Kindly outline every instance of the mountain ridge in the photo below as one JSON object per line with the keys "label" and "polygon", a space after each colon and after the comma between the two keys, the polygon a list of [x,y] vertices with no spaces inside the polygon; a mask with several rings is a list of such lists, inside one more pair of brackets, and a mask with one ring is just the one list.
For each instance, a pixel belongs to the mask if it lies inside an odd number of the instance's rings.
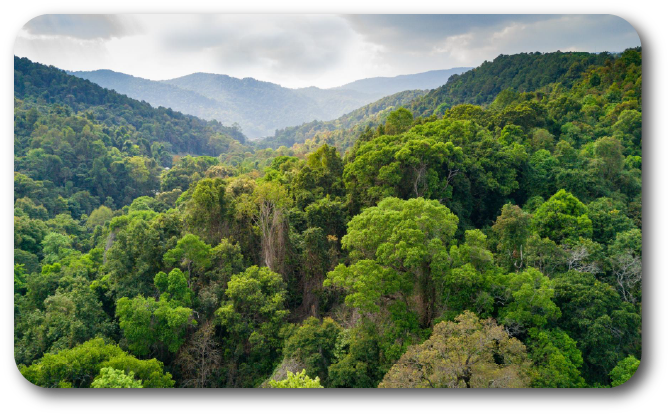
{"label": "mountain ridge", "polygon": [[[248,137],[253,138],[272,136],[279,129],[319,120],[332,120],[387,96],[409,89],[431,89],[430,86],[419,88],[406,88],[408,80],[415,78],[414,84],[426,85],[432,82],[434,88],[446,82],[449,77],[465,68],[457,68],[440,71],[430,71],[426,77],[424,73],[404,75],[396,77],[378,77],[355,81],[359,87],[342,88],[338,87],[326,89],[315,87],[307,87],[294,89],[250,77],[238,78],[227,75],[199,72],[168,80],[155,81],[107,69],[92,71],[67,71],[67,73],[90,81],[135,99],[146,101],[155,106],[163,106],[208,120],[216,120],[226,124],[238,123]],[[393,88],[393,82],[400,83]],[[372,84],[384,84],[376,87]]]}

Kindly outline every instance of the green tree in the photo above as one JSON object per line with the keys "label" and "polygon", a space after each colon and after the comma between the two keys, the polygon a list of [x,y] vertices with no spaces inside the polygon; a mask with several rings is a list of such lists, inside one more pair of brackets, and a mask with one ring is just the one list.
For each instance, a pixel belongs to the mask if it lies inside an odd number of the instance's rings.
{"label": "green tree", "polygon": [[395,198],[387,198],[374,207],[365,210],[349,222],[347,235],[342,239],[343,248],[348,249],[353,262],[349,267],[341,263],[329,274],[325,284],[343,287],[349,292],[346,298],[347,304],[369,311],[378,311],[381,305],[391,300],[401,300],[407,303],[416,290],[419,299],[417,309],[423,325],[428,326],[436,314],[436,304],[440,298],[438,281],[448,268],[448,256],[446,246],[456,231],[458,219],[449,209],[437,202],[421,198],[405,201]]}
{"label": "green tree", "polygon": [[134,379],[134,372],[130,371],[127,375],[124,371],[115,369],[110,367],[104,367],[100,370],[100,374],[95,378],[91,384],[91,388],[143,388],[141,381]]}
{"label": "green tree", "polygon": [[413,120],[413,115],[410,111],[406,109],[401,107],[393,111],[388,115],[384,129],[386,134],[390,135],[394,135],[402,133],[406,131],[411,127]]}
{"label": "green tree", "polygon": [[[406,193],[416,198],[421,197],[445,198],[451,195],[448,192],[452,176],[458,172],[457,162],[462,158],[461,149],[456,147],[451,143],[445,143],[429,138],[418,137],[410,133],[402,146],[395,155],[396,164],[402,173],[402,181],[411,184],[411,190]],[[448,172],[442,176],[440,172]]]}
{"label": "green tree", "polygon": [[319,376],[313,379],[306,375],[305,370],[301,370],[303,371],[299,373],[293,373],[289,371],[286,379],[280,381],[270,380],[270,388],[323,388],[320,382]]}
{"label": "green tree", "polygon": [[517,269],[521,269],[524,264],[524,245],[530,234],[530,229],[531,215],[526,213],[517,206],[511,204],[507,204],[503,206],[500,216],[496,220],[492,227],[494,233],[497,240],[497,250],[504,263]]}
{"label": "green tree", "polygon": [[624,166],[623,146],[619,140],[613,137],[601,137],[594,143],[594,150],[596,158],[595,161],[598,165],[599,170],[606,180],[614,181],[621,172]]}
{"label": "green tree", "polygon": [[132,299],[122,298],[117,301],[116,308],[116,315],[119,320],[119,326],[128,342],[128,348],[133,352],[142,356],[148,355],[154,348],[159,349],[165,348],[172,353],[176,353],[179,348],[185,341],[186,328],[196,323],[192,317],[192,309],[175,305],[163,298],[157,302],[154,298],[146,298],[141,295]]}
{"label": "green tree", "polygon": [[184,218],[187,226],[191,231],[201,236],[210,244],[215,244],[225,237],[229,235],[234,208],[232,200],[225,190],[226,185],[221,178],[204,178],[197,183],[190,200],[186,203],[186,209]]}
{"label": "green tree", "polygon": [[160,271],[155,277],[154,282],[155,285],[161,293],[161,299],[165,299],[167,301],[175,301],[184,306],[190,306],[193,295],[193,291],[188,286],[187,280],[183,273],[178,269],[174,268],[169,274]]}
{"label": "green tree", "polygon": [[616,366],[610,371],[609,375],[612,381],[611,384],[612,387],[616,387],[626,382],[634,375],[638,368],[640,364],[640,360],[630,355],[618,362]]}
{"label": "green tree", "polygon": [[511,291],[511,302],[503,307],[500,313],[500,320],[506,327],[509,333],[513,335],[523,335],[530,328],[541,328],[550,322],[555,322],[561,315],[561,311],[552,300],[554,293],[552,281],[536,269],[530,268],[522,272],[507,275],[505,285]]}
{"label": "green tree", "polygon": [[44,238],[42,244],[44,257],[43,261],[47,264],[55,263],[60,261],[73,251],[71,250],[72,242],[69,236],[58,233],[49,233]]}
{"label": "green tree", "polygon": [[210,256],[211,246],[205,243],[196,236],[192,234],[187,234],[177,242],[176,247],[166,252],[162,259],[168,264],[178,264],[187,270],[187,278],[189,289],[195,279],[195,271],[199,272],[210,266]]}
{"label": "green tree", "polygon": [[561,243],[566,239],[574,240],[580,237],[590,238],[593,232],[592,221],[589,219],[587,207],[576,198],[572,194],[561,189],[547,201],[539,207],[534,214],[532,222],[533,226],[538,232],[541,237],[546,237],[557,243]]}
{"label": "green tree", "polygon": [[583,361],[581,353],[576,342],[560,329],[544,330],[534,328],[529,331],[528,347],[530,352],[530,358],[536,363],[535,372],[533,376],[532,386],[542,388],[579,388],[587,386],[580,372]]}
{"label": "green tree", "polygon": [[[169,248],[174,247],[175,241],[180,238],[182,232],[180,216],[175,211],[158,214],[148,211],[133,212],[126,216],[115,217],[110,223],[110,229],[105,242],[104,269],[108,276],[101,276],[100,282],[104,281],[107,295],[117,300],[122,297],[150,296],[155,293],[154,279],[156,274],[164,268],[163,258]],[[179,258],[175,262],[183,260]]]}
{"label": "green tree", "polygon": [[588,204],[588,216],[591,220],[593,225],[593,240],[602,244],[611,244],[618,233],[627,231],[636,227],[633,220],[627,217],[625,205],[608,198],[602,197]]}
{"label": "green tree", "polygon": [[215,276],[215,280],[228,279],[233,275],[243,271],[244,258],[238,243],[234,243],[225,238],[220,241],[218,245],[212,248],[210,252],[211,264],[214,270],[210,278]]}
{"label": "green tree", "polygon": [[491,320],[479,320],[474,313],[468,311],[456,318],[456,322],[441,322],[434,327],[433,335],[422,344],[410,347],[400,360],[388,372],[378,387],[383,388],[496,388],[527,387],[530,380],[528,374],[531,363],[527,356],[525,346],[515,338],[509,337],[503,328]]}
{"label": "green tree", "polygon": [[590,274],[572,271],[553,279],[555,294],[554,301],[563,313],[557,325],[576,341],[584,359],[583,375],[588,383],[608,384],[607,375],[618,361],[629,355],[639,354],[640,345],[639,330],[640,317],[632,305],[622,301],[618,293],[611,286],[598,280]]}
{"label": "green tree", "polygon": [[357,326],[342,331],[337,342],[335,352],[336,362],[330,365],[328,373],[329,387],[366,388],[375,388],[384,376],[385,372],[390,368],[391,363],[385,362],[379,335],[378,329],[374,323],[369,321],[365,321]]}
{"label": "green tree", "polygon": [[323,380],[325,385],[328,386],[328,367],[335,362],[335,352],[338,339],[342,331],[342,327],[330,318],[324,318],[322,323],[317,318],[311,317],[304,321],[301,325],[293,330],[291,335],[286,340],[284,347],[284,359],[293,359],[305,366],[304,370],[309,377],[316,378]]}
{"label": "green tree", "polygon": [[234,385],[254,385],[264,379],[273,368],[280,354],[282,340],[280,334],[289,311],[285,309],[286,285],[281,276],[267,268],[252,266],[242,273],[232,276],[226,291],[226,302],[216,311],[216,315],[227,334],[226,342],[234,363],[241,366],[238,380]]}
{"label": "green tree", "polygon": [[55,354],[48,353],[39,361],[29,366],[19,365],[19,369],[24,377],[33,384],[42,387],[89,387],[95,378],[99,375],[102,368],[110,367],[128,374],[132,371],[141,382],[144,388],[163,388],[175,386],[171,374],[164,372],[163,364],[155,359],[147,360],[140,360],[122,350],[116,345],[106,343],[102,338],[95,338],[73,348],[61,351]]}

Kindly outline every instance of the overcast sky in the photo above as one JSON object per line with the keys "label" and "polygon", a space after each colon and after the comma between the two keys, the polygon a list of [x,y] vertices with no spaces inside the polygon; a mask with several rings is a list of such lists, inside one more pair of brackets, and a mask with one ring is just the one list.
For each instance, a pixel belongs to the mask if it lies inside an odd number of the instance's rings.
{"label": "overcast sky", "polygon": [[68,70],[108,69],[154,80],[170,79],[196,72],[225,74],[239,78],[250,77],[291,87],[316,86],[326,88],[369,77],[390,76],[466,66],[474,67],[499,55],[523,52],[584,51],[618,51],[641,45],[635,29],[623,19],[609,15],[284,15],[155,15],[46,15],[35,18],[26,24],[18,34],[15,45],[15,55]]}

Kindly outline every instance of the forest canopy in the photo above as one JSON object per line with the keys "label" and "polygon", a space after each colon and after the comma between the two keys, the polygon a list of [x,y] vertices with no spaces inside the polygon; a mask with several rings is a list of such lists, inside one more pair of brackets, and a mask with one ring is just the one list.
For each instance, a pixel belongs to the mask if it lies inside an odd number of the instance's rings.
{"label": "forest canopy", "polygon": [[317,388],[322,387],[616,387],[632,377],[641,359],[642,198],[641,48],[617,54],[559,53],[506,55],[453,78],[444,86],[425,94],[408,91],[323,126],[304,125],[277,133],[272,147],[252,146],[238,130],[131,99],[53,68],[15,57],[14,276],[15,359],[23,376],[42,387],[144,388],[197,387]]}

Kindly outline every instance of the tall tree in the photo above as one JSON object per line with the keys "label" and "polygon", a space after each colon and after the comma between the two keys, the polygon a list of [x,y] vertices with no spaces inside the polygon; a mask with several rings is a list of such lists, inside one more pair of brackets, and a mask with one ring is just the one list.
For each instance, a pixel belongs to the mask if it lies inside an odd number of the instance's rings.
{"label": "tall tree", "polygon": [[379,306],[394,300],[410,303],[413,294],[418,295],[417,311],[424,326],[428,326],[437,313],[437,303],[440,298],[440,279],[449,267],[447,246],[456,231],[458,219],[449,209],[437,202],[421,198],[405,201],[395,198],[386,198],[375,207],[368,208],[349,222],[347,235],[342,240],[343,248],[348,249],[353,260],[351,265],[340,264],[328,276],[327,285],[334,284],[348,290],[346,300],[349,305],[371,311],[379,310]]}
{"label": "tall tree", "polygon": [[410,348],[385,376],[379,387],[384,388],[494,388],[527,387],[530,380],[528,373],[531,363],[526,354],[526,348],[521,342],[508,336],[503,327],[496,324],[492,319],[480,320],[472,313],[468,311],[456,318],[456,322],[442,322],[436,325],[432,336],[422,344]]}

